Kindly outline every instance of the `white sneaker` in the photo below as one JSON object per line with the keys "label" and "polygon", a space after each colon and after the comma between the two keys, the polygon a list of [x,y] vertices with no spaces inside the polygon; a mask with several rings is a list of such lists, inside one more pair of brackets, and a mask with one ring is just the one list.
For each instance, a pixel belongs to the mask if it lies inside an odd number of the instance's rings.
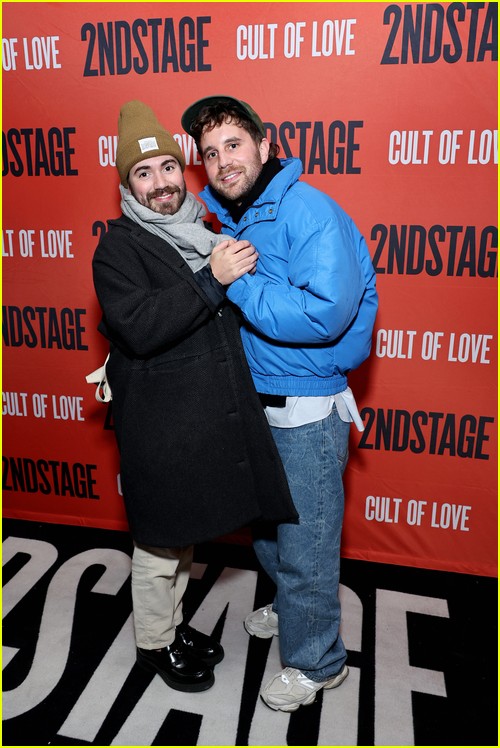
{"label": "white sneaker", "polygon": [[244,622],[244,627],[249,634],[260,638],[269,638],[279,635],[278,626],[278,615],[272,609],[272,603],[266,606],[258,609],[247,616]]}
{"label": "white sneaker", "polygon": [[312,704],[315,700],[317,692],[321,689],[331,689],[340,685],[345,679],[350,671],[345,664],[341,671],[330,679],[322,682],[315,682],[311,680],[300,671],[294,668],[288,667],[273,677],[261,690],[260,695],[263,700],[271,709],[292,712],[297,710],[299,706]]}

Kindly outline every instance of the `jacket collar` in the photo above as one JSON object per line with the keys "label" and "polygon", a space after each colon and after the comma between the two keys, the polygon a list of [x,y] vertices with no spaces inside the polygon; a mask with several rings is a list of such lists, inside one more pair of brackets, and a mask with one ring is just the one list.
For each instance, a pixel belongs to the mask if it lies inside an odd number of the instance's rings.
{"label": "jacket collar", "polygon": [[244,197],[240,204],[220,196],[219,199],[223,207],[227,208],[233,220],[237,223],[249,208],[253,206],[264,192],[270,183],[282,169],[281,161],[277,158],[272,158],[263,164],[260,174],[248,193]]}
{"label": "jacket collar", "polygon": [[299,178],[303,171],[301,159],[292,158],[281,161],[282,169],[274,177],[253,204],[246,211],[238,222],[234,221],[228,209],[222,204],[219,194],[209,185],[199,194],[206,204],[209,211],[215,213],[222,224],[234,230],[238,227],[243,228],[256,220],[275,220],[283,197],[287,191]]}

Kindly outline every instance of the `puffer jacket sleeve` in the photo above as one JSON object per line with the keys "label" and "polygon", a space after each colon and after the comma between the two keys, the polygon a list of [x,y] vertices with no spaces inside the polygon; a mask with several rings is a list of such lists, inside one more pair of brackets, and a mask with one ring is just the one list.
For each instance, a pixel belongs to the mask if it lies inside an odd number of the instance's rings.
{"label": "puffer jacket sleeve", "polygon": [[376,287],[376,275],[365,239],[360,235],[358,252],[365,279],[365,290],[356,317],[348,329],[347,333],[340,338],[336,345],[337,359],[341,365],[342,372],[347,373],[357,368],[370,355],[373,329],[378,308],[378,295]]}
{"label": "puffer jacket sleeve", "polygon": [[230,286],[227,295],[242,311],[244,317],[256,330],[271,339],[290,344],[310,344],[330,342],[337,339],[348,327],[356,315],[365,290],[365,278],[358,254],[358,241],[347,223],[340,221],[334,216],[320,223],[311,223],[302,219],[300,223],[300,230],[293,234],[290,243],[287,273],[287,278],[280,281],[267,278],[257,272],[255,276],[245,275]]}

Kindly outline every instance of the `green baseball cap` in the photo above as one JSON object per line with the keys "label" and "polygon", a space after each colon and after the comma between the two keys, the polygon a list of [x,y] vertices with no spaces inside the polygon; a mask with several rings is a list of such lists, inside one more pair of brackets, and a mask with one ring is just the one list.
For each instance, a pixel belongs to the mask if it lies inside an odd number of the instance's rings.
{"label": "green baseball cap", "polygon": [[219,103],[226,103],[231,105],[254,123],[264,138],[266,134],[265,128],[261,119],[249,104],[230,96],[224,95],[212,95],[198,100],[185,110],[181,118],[182,126],[189,135],[191,132],[191,127],[193,122],[204,107]]}

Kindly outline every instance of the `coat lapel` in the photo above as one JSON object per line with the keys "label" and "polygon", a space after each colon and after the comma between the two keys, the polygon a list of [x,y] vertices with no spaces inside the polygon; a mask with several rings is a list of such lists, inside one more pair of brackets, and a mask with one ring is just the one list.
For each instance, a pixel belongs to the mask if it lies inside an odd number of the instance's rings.
{"label": "coat lapel", "polygon": [[130,231],[133,237],[145,252],[152,255],[188,283],[204,298],[204,297],[199,285],[194,278],[194,274],[188,264],[177,250],[166,241],[144,229],[125,216],[122,216],[113,222]]}

